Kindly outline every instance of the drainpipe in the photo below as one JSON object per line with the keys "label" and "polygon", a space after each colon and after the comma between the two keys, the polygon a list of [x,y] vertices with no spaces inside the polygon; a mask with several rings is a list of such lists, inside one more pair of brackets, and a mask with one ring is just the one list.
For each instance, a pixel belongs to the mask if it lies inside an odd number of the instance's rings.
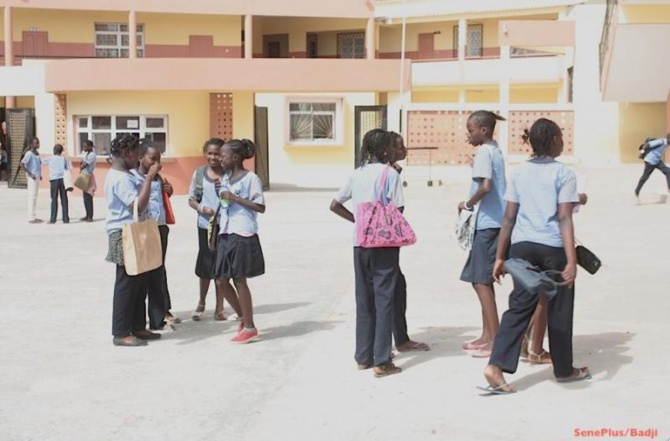
{"label": "drainpipe", "polygon": [[400,132],[402,133],[403,124],[402,123],[404,100],[403,96],[404,92],[405,60],[406,34],[406,0],[403,0],[402,15],[402,26],[401,49],[401,54],[400,77],[399,89],[400,111]]}

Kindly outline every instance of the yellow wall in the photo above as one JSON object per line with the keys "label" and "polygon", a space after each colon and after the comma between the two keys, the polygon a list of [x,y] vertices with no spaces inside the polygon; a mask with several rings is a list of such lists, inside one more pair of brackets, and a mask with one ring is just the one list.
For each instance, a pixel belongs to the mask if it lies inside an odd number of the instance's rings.
{"label": "yellow wall", "polygon": [[621,16],[620,21],[627,23],[670,23],[670,6],[666,5],[621,5]]}
{"label": "yellow wall", "polygon": [[459,100],[459,91],[456,89],[449,89],[447,90],[424,90],[412,91],[412,102],[417,103],[457,103]]}
{"label": "yellow wall", "polygon": [[254,120],[255,116],[254,107],[254,92],[243,91],[233,92],[233,137],[239,139],[243,139],[245,138],[253,140],[255,135],[254,126]]}
{"label": "yellow wall", "polygon": [[557,103],[560,90],[561,90],[559,85],[554,85],[552,86],[540,87],[512,86],[510,89],[510,103],[516,104],[519,103]]}
{"label": "yellow wall", "polygon": [[219,16],[159,14],[142,13],[137,15],[137,23],[145,23],[145,32],[146,44],[165,44],[188,45],[190,35],[212,35],[214,45],[233,46],[241,45],[242,18],[237,16]]}
{"label": "yellow wall", "polygon": [[[190,35],[213,35],[215,45],[241,45],[241,18],[236,16],[217,16],[138,13],[136,19],[138,24],[145,24],[145,44],[173,44],[188,45]],[[85,43],[94,44],[94,22],[128,23],[128,13],[120,12],[77,11],[27,9],[13,9],[13,32],[15,41],[22,41],[22,32],[34,27],[49,32],[49,42]]]}
{"label": "yellow wall", "polygon": [[499,94],[499,89],[486,89],[470,90],[466,90],[466,103],[496,103],[500,101]]}
{"label": "yellow wall", "polygon": [[119,23],[128,21],[128,14],[120,12],[75,11],[28,9],[12,9],[13,23],[13,33],[15,41],[22,41],[22,31],[29,31],[31,27],[35,27],[42,31],[49,32],[49,42],[86,43],[92,44],[94,40],[94,22],[110,22]]}
{"label": "yellow wall", "polygon": [[[358,19],[315,19],[293,18],[262,18],[258,17],[254,19],[254,53],[263,53],[263,35],[285,34],[289,34],[289,52],[301,52],[306,50],[306,34],[309,32],[332,32],[333,34],[345,32],[364,32],[366,28],[366,20]],[[320,34],[319,39],[319,52],[321,52],[321,47],[322,43]]]}
{"label": "yellow wall", "polygon": [[[75,92],[67,94],[67,105],[68,117],[72,122],[75,115],[168,115],[168,156],[172,157],[200,155],[203,140],[207,139],[210,133],[209,102],[209,93],[202,91],[164,92],[160,91],[148,92]],[[73,131],[69,136],[75,136]],[[237,118],[234,114],[234,123]]]}
{"label": "yellow wall", "polygon": [[619,104],[619,145],[621,157],[621,161],[625,163],[632,163],[639,162],[637,155],[637,147],[648,137],[661,137],[667,132],[666,123],[666,103],[652,104]]}

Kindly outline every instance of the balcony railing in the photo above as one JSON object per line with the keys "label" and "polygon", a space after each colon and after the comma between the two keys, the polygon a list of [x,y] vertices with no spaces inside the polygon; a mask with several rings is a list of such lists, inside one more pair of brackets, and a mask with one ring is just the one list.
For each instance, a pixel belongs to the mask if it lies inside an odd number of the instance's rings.
{"label": "balcony railing", "polygon": [[599,49],[600,73],[601,77],[603,72],[605,61],[606,55],[609,50],[610,34],[612,23],[613,18],[615,10],[618,4],[618,0],[607,0],[606,12],[605,15],[604,22]]}

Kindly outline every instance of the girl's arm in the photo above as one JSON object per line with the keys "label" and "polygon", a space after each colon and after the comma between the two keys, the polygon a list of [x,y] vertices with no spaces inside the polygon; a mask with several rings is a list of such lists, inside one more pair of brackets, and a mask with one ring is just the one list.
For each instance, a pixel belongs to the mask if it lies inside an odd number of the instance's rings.
{"label": "girl's arm", "polygon": [[499,235],[495,262],[493,272],[493,276],[496,282],[500,283],[500,278],[504,271],[504,263],[511,237],[512,232],[515,225],[519,208],[519,204],[508,201],[502,221],[501,229]]}
{"label": "girl's arm", "polygon": [[245,199],[240,197],[229,191],[222,191],[220,194],[221,197],[231,202],[236,203],[246,208],[260,213],[264,213],[266,209],[265,205],[262,205]]}
{"label": "girl's arm", "polygon": [[558,207],[558,214],[560,231],[567,259],[567,263],[562,275],[563,279],[570,286],[572,285],[576,277],[577,265],[577,260],[575,247],[574,228],[572,216],[575,203],[561,203]]}
{"label": "girl's arm", "polygon": [[483,178],[480,182],[477,190],[473,196],[469,200],[461,202],[458,207],[459,212],[466,208],[466,205],[471,209],[479,202],[491,191],[492,187],[492,183],[491,179]]}
{"label": "girl's arm", "polygon": [[355,222],[353,214],[341,203],[334,199],[333,199],[330,205],[330,210],[334,213],[346,220],[353,223]]}

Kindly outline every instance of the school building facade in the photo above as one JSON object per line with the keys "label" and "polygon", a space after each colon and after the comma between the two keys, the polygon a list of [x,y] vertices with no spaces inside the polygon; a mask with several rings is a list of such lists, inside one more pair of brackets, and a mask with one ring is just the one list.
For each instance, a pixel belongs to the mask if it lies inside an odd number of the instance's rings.
{"label": "school building facade", "polygon": [[[370,0],[309,1],[305,0],[192,0],[188,2],[55,0],[3,0],[3,20],[0,24],[0,118],[6,120],[11,167],[17,164],[26,137],[38,135],[45,155],[59,142],[73,159],[80,154],[82,140],[91,139],[100,153],[98,174],[104,175],[107,165],[103,156],[115,134],[127,132],[152,139],[164,148],[164,172],[180,193],[186,192],[193,169],[203,163],[202,143],[210,137],[254,139],[260,152],[250,163],[268,186],[284,184],[306,187],[336,187],[353,167],[362,135],[371,128],[383,127],[403,133],[411,150],[405,169],[421,171],[431,162],[437,176],[457,170],[472,152],[465,142],[465,121],[470,111],[485,107],[508,118],[495,135],[511,163],[527,158],[528,148],[521,143],[521,131],[542,115],[557,120],[565,132],[567,162],[609,165],[633,160],[638,139],[665,134],[669,109],[667,83],[663,100],[656,94],[627,95],[616,91],[629,86],[616,75],[622,68],[633,80],[638,72],[619,58],[641,39],[626,43],[612,22],[625,19],[646,25],[651,19],[669,26],[670,0],[647,6],[638,1],[518,0],[514,1]],[[605,38],[612,39],[603,59],[599,51]],[[663,60],[649,60],[649,68]]]}

